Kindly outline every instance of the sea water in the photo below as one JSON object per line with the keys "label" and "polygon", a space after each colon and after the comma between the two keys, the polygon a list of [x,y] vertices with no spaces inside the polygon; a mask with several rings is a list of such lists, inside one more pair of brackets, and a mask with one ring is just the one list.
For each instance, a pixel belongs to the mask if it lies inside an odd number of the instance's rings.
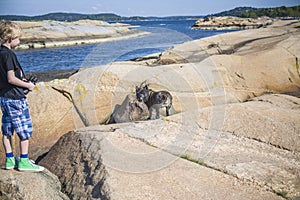
{"label": "sea water", "polygon": [[188,41],[223,33],[226,31],[196,30],[190,29],[195,22],[195,20],[154,20],[152,21],[132,21],[122,22],[133,25],[135,29],[150,32],[151,34],[129,39],[117,41],[86,45],[75,46],[43,49],[33,49],[16,51],[19,60],[25,72],[33,72],[53,70],[59,70],[74,69],[95,66],[102,66],[115,61],[124,61],[139,57],[162,52],[174,45]]}

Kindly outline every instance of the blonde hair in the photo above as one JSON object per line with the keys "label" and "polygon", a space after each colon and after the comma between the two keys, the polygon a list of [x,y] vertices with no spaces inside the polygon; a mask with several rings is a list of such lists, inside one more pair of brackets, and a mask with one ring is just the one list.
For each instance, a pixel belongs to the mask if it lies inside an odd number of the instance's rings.
{"label": "blonde hair", "polygon": [[21,36],[22,30],[19,24],[15,22],[7,21],[1,21],[0,24],[0,34],[1,42],[5,42],[11,39],[13,39]]}

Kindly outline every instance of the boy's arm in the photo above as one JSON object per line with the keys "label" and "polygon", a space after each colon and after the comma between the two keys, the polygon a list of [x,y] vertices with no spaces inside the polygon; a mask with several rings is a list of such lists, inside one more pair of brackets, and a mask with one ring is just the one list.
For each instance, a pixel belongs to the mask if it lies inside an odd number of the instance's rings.
{"label": "boy's arm", "polygon": [[20,87],[27,88],[31,91],[34,89],[35,85],[31,82],[26,82],[21,80],[16,77],[15,78],[15,74],[13,70],[9,70],[7,73],[7,79],[9,84],[15,85]]}

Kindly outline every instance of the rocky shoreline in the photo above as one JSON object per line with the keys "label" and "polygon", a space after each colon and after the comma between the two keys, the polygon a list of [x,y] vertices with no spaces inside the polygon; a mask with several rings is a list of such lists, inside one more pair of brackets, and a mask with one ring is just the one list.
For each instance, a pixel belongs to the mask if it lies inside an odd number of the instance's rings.
{"label": "rocky shoreline", "polygon": [[68,70],[51,70],[38,72],[34,72],[26,73],[26,77],[34,76],[38,78],[38,82],[48,82],[52,81],[56,79],[67,79],[73,75],[79,72],[81,70],[79,69],[70,69]]}
{"label": "rocky shoreline", "polygon": [[[39,163],[47,168],[45,172],[32,174],[1,170],[0,177],[1,199],[19,198],[20,195],[29,200],[47,196],[51,192],[51,199],[190,199],[223,199],[227,200],[238,199],[293,199],[300,198],[300,99],[296,96],[286,94],[300,94],[300,45],[300,21],[277,21],[263,29],[252,29],[218,35],[177,45],[156,56],[124,62],[111,63],[107,66],[98,66],[65,73],[64,78],[38,83],[36,90],[28,95],[35,133],[31,145],[31,155],[38,159]],[[152,90],[169,90],[173,96],[174,111],[171,116],[153,120],[104,125],[116,105],[122,103],[128,94],[134,94],[135,86],[147,80]],[[31,187],[32,180],[39,180],[40,187]]]}
{"label": "rocky shoreline", "polygon": [[251,18],[247,18],[231,17],[232,16],[226,17],[216,17],[210,16],[212,17],[208,17],[197,20],[195,23],[192,27],[192,29],[205,30],[238,30],[253,29],[265,27],[272,24],[274,20],[270,18],[261,18],[255,19]]}
{"label": "rocky shoreline", "polygon": [[140,31],[135,29],[128,25],[119,23],[111,24],[102,21],[86,20],[81,20],[74,22],[43,21],[35,22],[19,22],[23,30],[23,34],[21,38],[22,42],[17,48],[18,50],[41,48],[50,48],[57,47],[99,43],[126,39],[134,37],[138,37],[149,33]]}

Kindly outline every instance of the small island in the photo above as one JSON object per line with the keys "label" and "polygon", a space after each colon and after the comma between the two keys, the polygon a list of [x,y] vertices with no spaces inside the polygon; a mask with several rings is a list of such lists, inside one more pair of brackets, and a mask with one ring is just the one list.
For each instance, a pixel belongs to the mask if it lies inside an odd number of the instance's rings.
{"label": "small island", "polygon": [[97,43],[105,42],[109,41],[120,40],[143,35],[148,34],[147,32],[140,31],[136,29],[132,29],[129,25],[121,23],[109,23],[104,21],[94,20],[82,20],[70,22],[58,21],[46,20],[41,21],[18,21],[23,29],[23,34],[21,38],[22,42],[18,47],[18,49],[24,49],[47,48],[56,47],[77,45]]}
{"label": "small island", "polygon": [[300,12],[300,6],[296,6],[290,7],[280,6],[282,7],[270,8],[264,8],[242,7],[237,7],[233,9],[226,11],[205,16],[202,17],[198,20],[195,23],[192,27],[192,29],[205,30],[235,30],[254,29],[264,27],[273,24],[274,21],[280,19],[299,19],[300,15],[299,10]]}
{"label": "small island", "polygon": [[202,18],[196,21],[195,23],[192,27],[192,29],[203,30],[236,30],[251,29],[265,27],[272,24],[274,20],[270,18],[266,17],[258,18],[257,19],[251,18],[243,18],[231,16],[226,16],[218,17],[210,16],[208,17]]}

